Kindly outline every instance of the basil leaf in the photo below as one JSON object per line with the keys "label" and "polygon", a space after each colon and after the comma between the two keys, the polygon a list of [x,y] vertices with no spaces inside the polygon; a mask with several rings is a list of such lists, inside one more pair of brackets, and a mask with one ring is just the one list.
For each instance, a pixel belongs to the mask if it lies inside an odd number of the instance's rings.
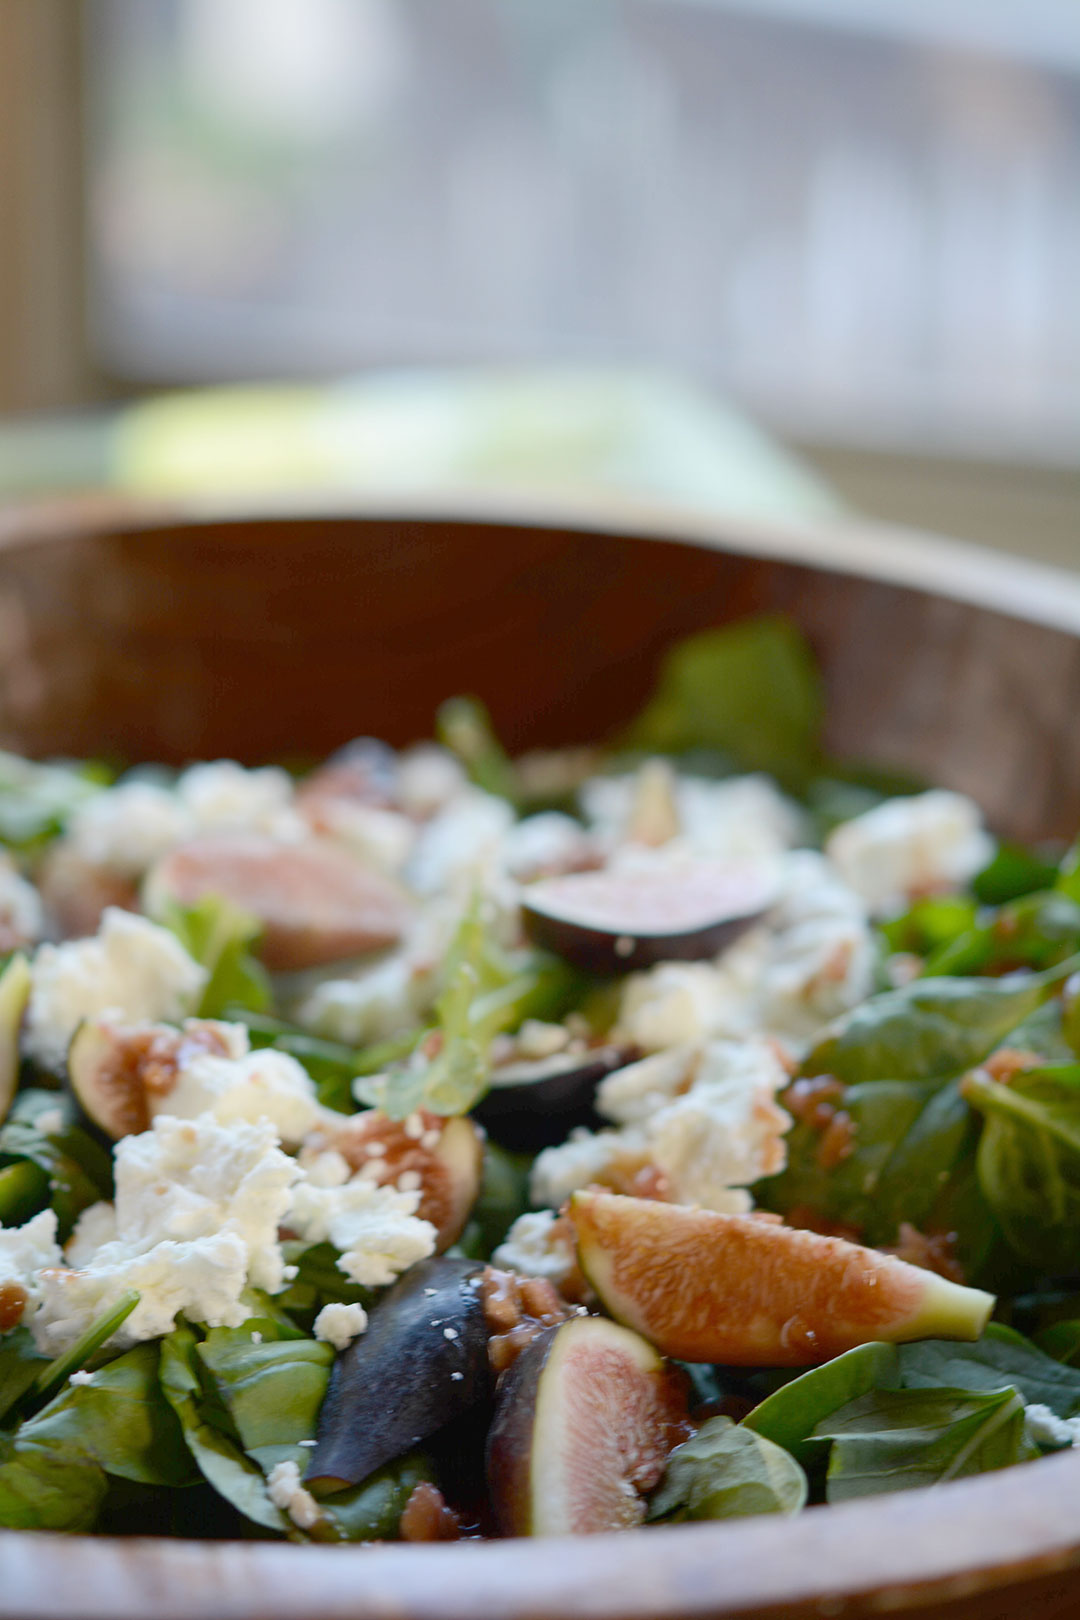
{"label": "basil leaf", "polygon": [[983,1392],[938,1388],[896,1391],[879,1390],[852,1401],[816,1427],[814,1438],[832,1441],[826,1488],[829,1503],[865,1496],[932,1485],[1012,1465],[1039,1456],[1039,1449],[1026,1437],[1023,1399],[1013,1387]]}
{"label": "basil leaf", "polygon": [[145,1484],[175,1486],[191,1483],[196,1474],[176,1416],[164,1396],[158,1379],[159,1355],[157,1343],[140,1344],[94,1372],[90,1384],[70,1384],[35,1416],[24,1422],[18,1431],[19,1440],[88,1457],[107,1473]]}
{"label": "basil leaf", "polygon": [[700,747],[728,756],[742,769],[767,771],[792,790],[804,788],[819,762],[821,727],[824,707],[822,682],[813,655],[801,634],[788,619],[766,615],[686,638],[665,655],[653,696],[619,741],[627,748],[672,755]]}
{"label": "basil leaf", "polygon": [[279,1462],[290,1459],[303,1464],[304,1452],[296,1450],[300,1442],[314,1438],[319,1412],[324,1398],[334,1353],[332,1345],[303,1337],[253,1343],[249,1326],[236,1329],[212,1328],[196,1349],[232,1421],[245,1452],[267,1473]]}
{"label": "basil leaf", "polygon": [[794,1514],[805,1505],[808,1489],[804,1471],[788,1452],[745,1427],[734,1425],[729,1417],[716,1417],[705,1422],[694,1437],[671,1453],[661,1484],[650,1499],[648,1518],[715,1519],[774,1513]]}
{"label": "basil leaf", "polygon": [[246,1458],[240,1445],[230,1433],[227,1415],[202,1381],[195,1334],[184,1325],[162,1339],[160,1375],[163,1393],[180,1420],[186,1443],[202,1475],[214,1489],[246,1518],[265,1528],[285,1533],[292,1529],[289,1521],[270,1501],[262,1472]]}
{"label": "basil leaf", "polygon": [[1018,1391],[1026,1404],[1043,1404],[1061,1418],[1073,1416],[1080,1408],[1080,1372],[1056,1360],[1013,1331],[991,1323],[980,1341],[970,1344],[931,1340],[904,1345],[899,1350],[900,1377],[904,1388],[922,1389],[944,1387],[972,1391],[998,1390],[1007,1385]]}
{"label": "basil leaf", "polygon": [[975,1070],[964,1079],[964,1093],[971,1105],[986,1116],[977,1159],[980,1187],[1012,1249],[1045,1273],[1072,1273],[1077,1268],[1077,1234],[1080,1229],[1080,1065],[1060,1065],[1013,1074],[1008,1084],[995,1081],[983,1070]]}
{"label": "basil leaf", "polygon": [[[89,1205],[112,1196],[112,1165],[109,1153],[76,1123],[74,1104],[64,1093],[32,1088],[19,1093],[6,1122],[0,1130],[0,1162],[25,1161],[37,1166],[47,1179],[52,1206],[58,1215],[61,1241],[68,1236],[80,1212]],[[60,1130],[43,1132],[39,1123],[41,1116],[58,1113],[62,1119]]]}
{"label": "basil leaf", "polygon": [[768,1396],[743,1419],[742,1425],[781,1447],[806,1466],[821,1444],[812,1438],[818,1425],[844,1405],[876,1389],[900,1388],[900,1364],[897,1349],[891,1344],[875,1342],[856,1347],[795,1378]]}
{"label": "basil leaf", "polygon": [[259,921],[222,897],[209,894],[189,908],[170,901],[158,910],[157,919],[174,933],[190,956],[208,971],[208,978],[198,1009],[198,1016],[205,1018],[222,1018],[229,1007],[239,1007],[262,1013],[271,1005],[272,997],[268,975],[252,951],[263,930]]}
{"label": "basil leaf", "polygon": [[1071,961],[1038,975],[1012,975],[1003,979],[949,978],[921,979],[869,999],[831,1026],[803,1061],[803,1075],[829,1074],[848,1084],[887,1079],[942,1079],[958,1074],[983,1060],[1021,1021],[1033,1013],[1056,983],[1066,977]]}

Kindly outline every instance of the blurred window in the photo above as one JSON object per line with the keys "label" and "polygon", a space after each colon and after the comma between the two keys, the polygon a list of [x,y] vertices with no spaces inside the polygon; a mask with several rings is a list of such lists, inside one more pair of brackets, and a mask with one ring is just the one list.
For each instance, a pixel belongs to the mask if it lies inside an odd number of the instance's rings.
{"label": "blurred window", "polygon": [[1080,13],[1078,0],[458,0],[89,0],[94,143],[92,163],[93,311],[99,351],[110,370],[139,381],[205,381],[237,376],[300,375],[412,361],[626,361],[678,368],[726,388],[777,427],[820,440],[1053,458],[1075,453],[1080,436]]}

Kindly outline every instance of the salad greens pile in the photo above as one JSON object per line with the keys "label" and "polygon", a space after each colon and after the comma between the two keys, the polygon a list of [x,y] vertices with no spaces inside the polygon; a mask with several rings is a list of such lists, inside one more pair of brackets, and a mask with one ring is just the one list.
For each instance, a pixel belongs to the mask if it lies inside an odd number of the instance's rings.
{"label": "salad greens pile", "polygon": [[[1000,844],[967,885],[912,897],[905,910],[873,921],[875,989],[791,1053],[785,1168],[751,1188],[756,1205],[792,1223],[890,1251],[997,1294],[996,1318],[978,1343],[866,1343],[809,1370],[688,1367],[697,1432],[674,1450],[647,1504],[648,1522],[739,1517],[929,1485],[1021,1463],[1080,1440],[1080,851]],[[242,1326],[209,1326],[179,1313],[166,1334],[127,1346],[121,1329],[140,1302],[137,1291],[120,1295],[57,1357],[41,1351],[4,1271],[10,1235],[50,1210],[64,1244],[84,1212],[114,1198],[113,1145],[67,1073],[52,1073],[19,1043],[34,961],[29,945],[0,959],[0,1528],[363,1541],[397,1537],[406,1506],[426,1482],[452,1500],[464,1525],[490,1530],[481,1481],[459,1459],[480,1453],[491,1400],[418,1442],[404,1430],[397,1453],[362,1481],[290,1502],[270,1481],[302,1478],[320,1437],[320,1415],[342,1354],[315,1327],[326,1306],[378,1312],[386,1287],[355,1282],[338,1264],[344,1244],[282,1230],[287,1282],[276,1295],[248,1287]],[[591,1053],[616,1029],[621,984],[519,940],[506,944],[479,893],[463,910],[424,1012],[370,1041],[339,1039],[297,1017],[297,983],[269,973],[260,958],[261,920],[221,896],[168,906],[158,917],[206,974],[195,1016],[244,1026],[252,1052],[276,1051],[301,1065],[322,1108],[344,1117],[369,1108],[395,1128],[485,1114],[504,1043],[529,1026],[571,1026]],[[475,785],[522,814],[555,808],[578,816],[583,779],[663,755],[685,775],[716,783],[744,771],[768,772],[796,805],[809,846],[873,807],[920,790],[921,784],[829,758],[822,741],[823,687],[810,650],[788,621],[765,617],[694,637],[670,653],[648,706],[607,751],[544,773],[507,757],[481,702],[458,697],[440,709],[436,734]],[[108,786],[112,774],[100,765],[36,764],[0,755],[0,846],[32,880],[80,807]],[[485,1264],[528,1208],[531,1158],[488,1139],[449,1258]],[[372,1390],[381,1409],[403,1392]]]}

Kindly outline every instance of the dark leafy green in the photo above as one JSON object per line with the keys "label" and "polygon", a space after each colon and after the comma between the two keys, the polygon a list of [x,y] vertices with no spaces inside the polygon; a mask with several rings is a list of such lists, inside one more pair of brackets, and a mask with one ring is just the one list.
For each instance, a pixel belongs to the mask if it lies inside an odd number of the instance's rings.
{"label": "dark leafy green", "polygon": [[1059,1362],[1015,1332],[991,1323],[982,1339],[970,1345],[946,1341],[926,1341],[902,1346],[899,1352],[900,1376],[905,1389],[953,1388],[975,1392],[1013,1387],[1027,1404],[1044,1404],[1060,1417],[1071,1417],[1080,1409],[1080,1371]]}
{"label": "dark leafy green", "polygon": [[895,1345],[871,1342],[851,1350],[789,1381],[762,1401],[743,1420],[742,1427],[750,1429],[791,1453],[805,1467],[822,1448],[822,1440],[813,1438],[816,1430],[829,1416],[856,1399],[878,1389],[900,1388],[900,1359]]}
{"label": "dark leafy green", "polygon": [[221,1018],[228,1008],[241,1008],[258,1013],[265,1012],[273,1001],[268,975],[253,953],[262,930],[258,921],[222,897],[209,895],[190,908],[170,903],[162,909],[159,920],[175,934],[189,954],[207,970],[209,976],[197,1011],[202,1018]]}
{"label": "dark leafy green", "polygon": [[719,1519],[771,1513],[796,1514],[805,1504],[809,1488],[802,1467],[788,1451],[745,1426],[735,1426],[730,1418],[721,1416],[706,1421],[693,1438],[672,1452],[661,1483],[649,1502],[648,1519]]}
{"label": "dark leafy green", "polygon": [[37,1352],[32,1335],[26,1327],[20,1326],[0,1336],[0,1423],[4,1420],[30,1390],[49,1360]]}
{"label": "dark leafy green", "polygon": [[0,1434],[0,1529],[36,1529],[78,1532],[92,1529],[108,1489],[105,1471],[81,1452],[55,1449],[25,1436]]}
{"label": "dark leafy green", "polygon": [[362,1542],[395,1538],[402,1513],[415,1487],[426,1479],[434,1482],[434,1468],[424,1452],[413,1452],[388,1464],[357,1486],[321,1499],[320,1505],[326,1517],[324,1522],[311,1531],[312,1540]]}
{"label": "dark leafy green", "polygon": [[[66,1094],[33,1088],[20,1092],[0,1133],[0,1166],[22,1161],[35,1165],[46,1177],[51,1203],[58,1216],[61,1238],[66,1239],[82,1209],[112,1194],[112,1167],[108,1152],[75,1122],[75,1106]],[[59,1130],[42,1130],[40,1120],[59,1114],[61,1125]]]}
{"label": "dark leafy green", "polygon": [[483,1167],[479,1191],[468,1224],[459,1243],[461,1252],[472,1258],[490,1258],[493,1251],[503,1240],[517,1217],[529,1208],[529,1174],[531,1161],[527,1156],[512,1153],[488,1141],[484,1148]]}
{"label": "dark leafy green", "polygon": [[138,1305],[141,1296],[135,1289],[125,1290],[114,1304],[102,1312],[67,1350],[43,1367],[36,1381],[35,1390],[40,1395],[49,1394],[73,1373],[85,1367],[120,1328]]}
{"label": "dark leafy green", "polygon": [[991,861],[973,880],[972,888],[976,899],[984,905],[997,906],[1053,886],[1058,872],[1057,865],[1023,846],[1006,841],[999,844]]}
{"label": "dark leafy green", "polygon": [[301,1442],[314,1438],[318,1415],[324,1397],[334,1353],[331,1345],[304,1337],[268,1338],[272,1326],[268,1321],[262,1343],[253,1342],[250,1324],[238,1329],[213,1328],[196,1350],[230,1416],[245,1453],[267,1473],[283,1459],[304,1463],[304,1450],[296,1451]]}

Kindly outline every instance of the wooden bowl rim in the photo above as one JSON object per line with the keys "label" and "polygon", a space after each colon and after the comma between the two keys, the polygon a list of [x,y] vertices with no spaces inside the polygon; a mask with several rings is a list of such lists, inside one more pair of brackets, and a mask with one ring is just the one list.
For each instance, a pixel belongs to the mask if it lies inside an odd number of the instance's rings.
{"label": "wooden bowl rim", "polygon": [[[810,1511],[798,1517],[674,1527],[590,1538],[424,1546],[334,1547],[77,1537],[6,1531],[0,1537],[0,1618],[14,1620],[182,1620],[370,1616],[415,1620],[644,1620],[837,1613],[860,1597],[898,1613],[1080,1565],[1080,1451],[1048,1457],[1014,1470],[923,1490]],[[0,511],[0,549],[85,535],[222,523],[327,519],[478,524],[602,533],[724,550],[905,586],[1080,636],[1080,579],[1059,569],[915,531],[857,521],[794,523],[722,518],[691,509],[658,503],[527,498],[458,491],[453,493],[274,500],[153,502],[111,497],[43,503]]]}

